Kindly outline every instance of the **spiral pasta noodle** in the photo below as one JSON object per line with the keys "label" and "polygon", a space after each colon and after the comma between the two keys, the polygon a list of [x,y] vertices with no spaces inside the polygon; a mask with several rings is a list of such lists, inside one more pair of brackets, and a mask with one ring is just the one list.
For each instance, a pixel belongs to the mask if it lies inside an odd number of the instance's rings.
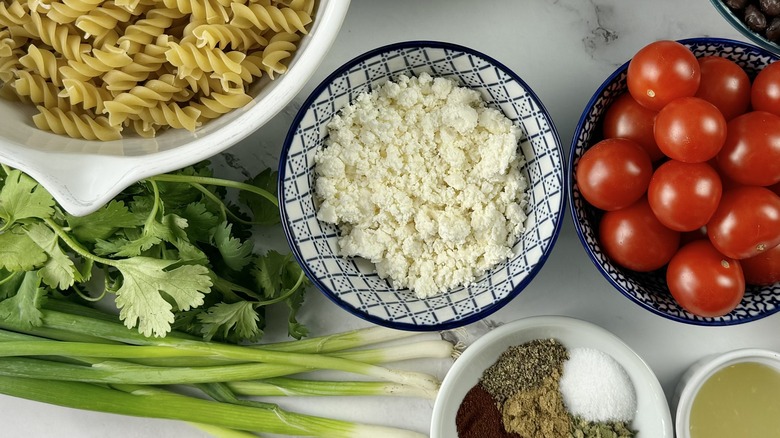
{"label": "spiral pasta noodle", "polygon": [[261,78],[273,79],[284,72],[313,20],[317,0],[3,0],[0,4],[0,98],[16,100],[37,106],[38,112],[31,120],[37,128],[57,134],[90,140],[107,141],[120,139],[124,134],[151,137],[168,128],[194,130],[205,123],[252,102],[248,87],[262,87]]}
{"label": "spiral pasta noodle", "polygon": [[18,72],[18,78],[11,84],[18,96],[25,96],[33,103],[41,105],[48,108],[59,108],[65,110],[70,109],[70,104],[59,96],[59,88],[42,76],[35,74],[23,70]]}
{"label": "spiral pasta noodle", "polygon": [[250,28],[254,26],[262,30],[270,29],[274,32],[283,32],[292,33],[299,32],[304,34],[307,33],[306,26],[311,22],[311,18],[305,11],[295,10],[289,7],[280,8],[273,5],[254,4],[246,5],[236,2],[231,4],[231,8],[233,13],[233,18],[231,24],[240,28]]}
{"label": "spiral pasta noodle", "polygon": [[61,24],[65,24],[73,22],[79,17],[97,8],[104,0],[62,0],[61,2],[51,3],[50,5],[51,9],[47,15],[54,21]]}
{"label": "spiral pasta noodle", "polygon": [[117,140],[121,138],[120,128],[109,124],[107,118],[102,116],[92,117],[86,114],[79,114],[75,111],[71,110],[66,111],[59,108],[48,108],[38,105],[39,114],[33,115],[33,121],[38,128],[60,134],[65,134],[73,138],[83,138],[89,140],[97,140],[106,141]]}

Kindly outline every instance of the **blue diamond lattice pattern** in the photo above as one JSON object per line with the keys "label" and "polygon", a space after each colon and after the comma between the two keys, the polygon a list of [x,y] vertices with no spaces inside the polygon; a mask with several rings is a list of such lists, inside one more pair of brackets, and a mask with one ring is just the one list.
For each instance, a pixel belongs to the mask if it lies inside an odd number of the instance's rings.
{"label": "blue diamond lattice pattern", "polygon": [[[338,304],[357,315],[383,325],[404,329],[431,330],[465,324],[497,309],[519,293],[541,266],[549,253],[559,231],[565,194],[562,149],[551,119],[525,83],[512,73],[482,54],[439,43],[431,45],[400,44],[350,62],[318,87],[301,110],[288,136],[280,166],[280,200],[284,226],[294,254],[302,264],[306,273],[322,291]],[[469,285],[432,298],[419,299],[408,289],[396,289],[376,274],[373,263],[357,258],[345,258],[338,254],[337,228],[320,222],[316,217],[317,207],[312,195],[314,155],[325,143],[328,122],[336,113],[359,95],[401,75],[418,75],[423,72],[456,80],[460,85],[479,90],[488,104],[501,110],[522,129],[523,135],[519,146],[527,160],[522,171],[530,185],[526,230],[513,247],[515,256]]]}

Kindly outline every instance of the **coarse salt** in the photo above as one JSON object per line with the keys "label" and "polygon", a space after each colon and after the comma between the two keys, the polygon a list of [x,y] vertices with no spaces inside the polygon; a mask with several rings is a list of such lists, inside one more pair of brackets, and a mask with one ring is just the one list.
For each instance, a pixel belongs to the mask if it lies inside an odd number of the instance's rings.
{"label": "coarse salt", "polygon": [[563,372],[560,382],[560,389],[565,405],[571,414],[579,416],[588,421],[601,422],[617,421],[622,422],[630,422],[634,417],[637,407],[635,390],[630,378],[624,368],[609,355],[599,350],[588,348],[574,348],[569,351],[569,359],[563,364]]}
{"label": "coarse salt", "polygon": [[512,255],[512,247],[524,227],[528,185],[519,171],[525,159],[517,149],[521,130],[498,110],[487,107],[477,91],[458,86],[453,81],[423,73],[416,77],[401,76],[371,92],[362,94],[332,119],[326,144],[315,156],[315,190],[319,220],[340,226],[339,247],[341,255],[363,257],[374,263],[378,274],[397,288],[409,287],[421,298],[432,296],[462,284],[469,284],[477,277]]}

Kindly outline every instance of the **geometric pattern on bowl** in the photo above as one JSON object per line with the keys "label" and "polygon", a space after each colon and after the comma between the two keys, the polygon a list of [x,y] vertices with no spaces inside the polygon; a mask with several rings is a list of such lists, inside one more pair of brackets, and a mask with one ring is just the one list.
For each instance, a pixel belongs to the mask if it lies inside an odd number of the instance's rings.
{"label": "geometric pattern on bowl", "polygon": [[[440,42],[414,41],[389,45],[360,55],[335,71],[318,86],[305,102],[291,125],[281,155],[279,169],[279,200],[283,227],[292,252],[314,284],[339,306],[360,317],[381,325],[408,330],[435,330],[460,326],[482,318],[497,310],[513,298],[531,281],[548,257],[560,231],[565,200],[564,158],[561,143],[550,116],[528,85],[503,65],[483,54],[464,47]],[[316,151],[324,146],[328,123],[335,114],[359,95],[401,75],[416,76],[423,72],[438,77],[454,79],[459,85],[478,90],[489,106],[499,109],[522,130],[519,147],[527,160],[521,171],[530,185],[525,229],[513,247],[513,257],[477,279],[467,287],[460,287],[431,298],[419,299],[409,289],[395,289],[377,274],[373,264],[363,258],[346,258],[339,255],[336,226],[318,221],[313,196],[313,159]]]}
{"label": "geometric pattern on bowl", "polygon": [[[580,158],[587,149],[602,139],[601,122],[606,110],[622,93],[627,92],[626,74],[628,61],[611,75],[596,91],[583,112],[575,131],[570,151],[568,176],[570,180],[568,187],[568,200],[576,230],[582,244],[590,258],[605,278],[622,294],[649,311],[672,320],[689,324],[714,326],[739,324],[763,318],[780,310],[780,283],[763,287],[748,285],[743,300],[732,312],[720,317],[700,317],[687,312],[675,302],[666,285],[664,268],[645,274],[623,268],[611,262],[602,250],[597,237],[598,221],[601,215],[598,210],[591,206],[582,198],[573,175]],[[764,66],[778,59],[775,55],[759,47],[732,40],[716,38],[693,38],[679,41],[688,47],[697,57],[710,56],[719,56],[732,60],[741,66],[752,79]]]}

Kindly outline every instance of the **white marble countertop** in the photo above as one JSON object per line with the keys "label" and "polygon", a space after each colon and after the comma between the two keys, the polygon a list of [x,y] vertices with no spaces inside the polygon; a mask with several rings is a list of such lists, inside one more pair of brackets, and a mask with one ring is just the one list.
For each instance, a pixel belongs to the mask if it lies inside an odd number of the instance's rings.
{"label": "white marble countertop", "polygon": [[[405,40],[440,40],[468,46],[495,58],[514,70],[534,89],[552,115],[567,155],[572,133],[584,105],[606,76],[644,45],[654,40],[709,36],[743,39],[715,10],[707,0],[495,0],[476,2],[469,0],[354,0],[337,40],[319,70],[291,105],[264,127],[213,161],[226,170],[226,163],[236,163],[252,174],[267,166],[276,166],[285,133],[301,102],[331,71],[356,55],[379,46]],[[780,314],[740,326],[713,328],[686,325],[655,316],[622,296],[598,273],[578,241],[567,210],[564,227],[550,258],[529,287],[489,319],[503,322],[534,315],[555,314],[571,316],[593,322],[617,334],[651,365],[670,399],[678,378],[689,365],[707,355],[736,348],[756,347],[780,350]],[[142,419],[73,410],[0,396],[0,436],[33,438],[54,437],[199,437],[205,435],[188,425],[170,421]],[[295,399],[294,409],[377,424],[402,426],[427,433],[434,401],[416,399]],[[368,326],[366,322],[338,308],[314,289],[309,295],[300,318],[315,335]],[[449,364],[445,361],[427,361],[408,365],[443,376]],[[270,328],[271,336],[285,328],[280,324]],[[279,238],[281,228],[269,232]]]}

